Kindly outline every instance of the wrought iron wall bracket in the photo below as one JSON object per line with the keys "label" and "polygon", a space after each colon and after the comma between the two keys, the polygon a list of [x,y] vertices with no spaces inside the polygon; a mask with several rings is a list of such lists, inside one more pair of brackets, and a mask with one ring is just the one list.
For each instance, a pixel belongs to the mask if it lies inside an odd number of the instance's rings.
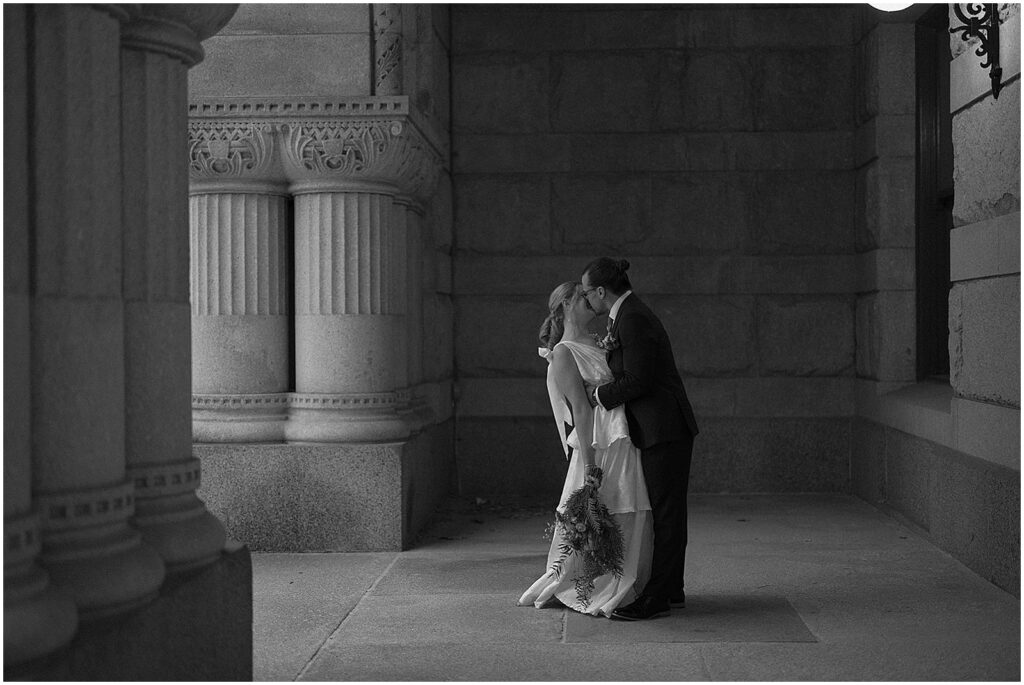
{"label": "wrought iron wall bracket", "polygon": [[1002,70],[999,63],[999,28],[998,5],[994,3],[962,3],[953,3],[953,9],[956,17],[965,24],[949,29],[951,33],[963,32],[961,37],[965,42],[976,36],[981,39],[975,55],[988,58],[980,64],[982,68],[988,68],[992,85],[993,98],[997,99],[1001,88]]}

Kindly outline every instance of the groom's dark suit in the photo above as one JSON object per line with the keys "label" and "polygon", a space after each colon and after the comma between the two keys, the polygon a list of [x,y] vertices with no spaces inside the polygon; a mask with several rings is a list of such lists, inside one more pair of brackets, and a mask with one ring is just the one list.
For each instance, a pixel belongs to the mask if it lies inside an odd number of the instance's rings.
{"label": "groom's dark suit", "polygon": [[683,589],[683,575],[687,537],[686,496],[694,436],[699,432],[683,383],[678,372],[668,336],[660,320],[634,293],[622,300],[609,332],[619,345],[607,353],[607,360],[614,377],[613,381],[598,388],[597,395],[602,405],[609,409],[624,403],[631,441],[641,450],[641,459],[652,510],[654,526],[654,552],[652,562],[652,575],[642,594],[661,601],[681,596]]}

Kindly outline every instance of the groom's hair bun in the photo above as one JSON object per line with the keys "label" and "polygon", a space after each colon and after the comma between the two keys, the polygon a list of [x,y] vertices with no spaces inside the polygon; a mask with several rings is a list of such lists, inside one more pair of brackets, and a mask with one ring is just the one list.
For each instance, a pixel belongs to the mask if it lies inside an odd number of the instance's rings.
{"label": "groom's hair bun", "polygon": [[627,259],[614,259],[607,257],[601,257],[589,263],[582,273],[588,274],[590,285],[594,287],[603,287],[610,292],[620,295],[633,288],[626,273],[630,265]]}

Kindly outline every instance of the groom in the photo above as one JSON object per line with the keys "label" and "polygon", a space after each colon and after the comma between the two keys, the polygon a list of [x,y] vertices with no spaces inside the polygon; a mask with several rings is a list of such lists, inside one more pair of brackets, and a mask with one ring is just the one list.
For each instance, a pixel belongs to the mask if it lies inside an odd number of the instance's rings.
{"label": "groom", "polygon": [[631,440],[639,450],[653,515],[654,544],[651,577],[636,601],[613,612],[612,617],[621,620],[641,620],[668,614],[671,606],[685,607],[684,567],[687,526],[686,499],[693,444],[698,428],[674,359],[669,338],[659,319],[632,291],[627,273],[629,262],[602,257],[588,264],[582,276],[583,291],[591,308],[598,314],[609,313],[608,334],[602,342],[614,380],[594,389],[591,399],[608,410],[624,403]]}

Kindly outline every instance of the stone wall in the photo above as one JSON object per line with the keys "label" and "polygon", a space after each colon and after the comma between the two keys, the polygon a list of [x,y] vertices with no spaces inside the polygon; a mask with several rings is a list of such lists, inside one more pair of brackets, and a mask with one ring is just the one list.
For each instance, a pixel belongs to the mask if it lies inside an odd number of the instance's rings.
{"label": "stone wall", "polygon": [[[864,211],[864,256],[859,288],[857,419],[854,423],[851,471],[854,493],[894,514],[993,583],[1019,596],[1020,456],[1020,30],[1019,5],[1001,6],[1003,89],[994,99],[988,70],[976,54],[977,38],[968,45],[956,33],[951,38],[949,111],[952,121],[954,203],[950,236],[949,343],[950,379],[932,378],[917,383],[913,373],[914,311],[913,204],[865,202]],[[879,57],[865,62],[866,81],[878,95],[873,116],[866,112],[858,139],[872,141],[861,153],[867,169],[887,167],[901,170],[886,183],[895,188],[914,188],[913,104],[900,95],[913,92],[914,74],[883,68],[887,62],[912,62],[914,16],[899,15],[868,26],[862,44]],[[950,8],[950,27],[961,24]],[[888,298],[888,306],[876,306],[881,298]]]}
{"label": "stone wall", "polygon": [[[860,354],[856,347],[858,259],[854,256],[861,187],[854,155],[860,8],[673,6],[453,6],[452,131],[455,196],[455,270],[458,476],[461,494],[557,495],[565,468],[544,387],[545,364],[536,355],[536,335],[550,291],[561,281],[578,279],[590,258],[606,254],[629,258],[634,288],[665,321],[702,431],[695,445],[691,491],[847,491],[854,376]],[[873,187],[888,189],[883,170]]]}

